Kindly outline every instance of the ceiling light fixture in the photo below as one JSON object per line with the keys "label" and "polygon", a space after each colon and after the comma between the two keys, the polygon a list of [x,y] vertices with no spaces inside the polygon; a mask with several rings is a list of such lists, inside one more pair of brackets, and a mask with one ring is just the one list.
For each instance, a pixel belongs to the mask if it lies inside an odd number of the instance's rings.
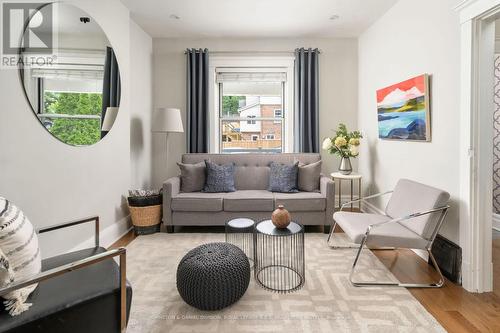
{"label": "ceiling light fixture", "polygon": [[340,18],[340,16],[338,15],[331,15],[329,18],[329,20],[336,20]]}
{"label": "ceiling light fixture", "polygon": [[178,20],[181,18],[179,16],[175,14],[172,14],[168,17],[171,19]]}

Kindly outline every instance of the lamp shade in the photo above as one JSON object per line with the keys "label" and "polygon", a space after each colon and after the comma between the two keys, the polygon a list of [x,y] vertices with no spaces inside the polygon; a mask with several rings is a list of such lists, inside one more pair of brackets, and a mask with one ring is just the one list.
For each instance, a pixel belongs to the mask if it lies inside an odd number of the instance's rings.
{"label": "lamp shade", "polygon": [[119,107],[107,107],[104,119],[102,123],[101,130],[104,131],[110,131],[117,117],[118,113]]}
{"label": "lamp shade", "polygon": [[158,108],[155,113],[153,118],[152,131],[155,132],[184,132],[181,114],[180,110],[175,108]]}

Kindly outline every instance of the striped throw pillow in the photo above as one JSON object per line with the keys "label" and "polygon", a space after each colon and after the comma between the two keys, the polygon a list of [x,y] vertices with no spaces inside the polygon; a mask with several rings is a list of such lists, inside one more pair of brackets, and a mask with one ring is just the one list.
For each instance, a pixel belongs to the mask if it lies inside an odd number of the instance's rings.
{"label": "striped throw pillow", "polygon": [[[16,281],[31,277],[41,271],[41,258],[37,235],[33,226],[21,210],[5,198],[0,197],[0,287]],[[5,308],[13,316],[17,315],[27,310],[32,304],[26,302],[29,295],[33,292],[37,285],[36,284],[17,290],[3,296]]]}

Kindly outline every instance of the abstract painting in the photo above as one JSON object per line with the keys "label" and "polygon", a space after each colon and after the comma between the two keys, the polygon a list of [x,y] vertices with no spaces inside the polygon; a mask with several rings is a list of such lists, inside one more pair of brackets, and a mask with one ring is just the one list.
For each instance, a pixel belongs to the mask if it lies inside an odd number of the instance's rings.
{"label": "abstract painting", "polygon": [[383,139],[417,141],[430,141],[431,137],[430,128],[429,82],[428,75],[424,74],[382,89],[377,90],[377,106],[378,118],[379,138]]}

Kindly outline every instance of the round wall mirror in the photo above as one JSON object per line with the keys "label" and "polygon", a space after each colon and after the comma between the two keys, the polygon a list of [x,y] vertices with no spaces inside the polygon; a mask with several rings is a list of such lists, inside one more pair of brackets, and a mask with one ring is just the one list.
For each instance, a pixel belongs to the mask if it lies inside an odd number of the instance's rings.
{"label": "round wall mirror", "polygon": [[69,145],[80,146],[92,145],[101,140],[110,130],[119,112],[121,88],[119,68],[114,51],[104,32],[96,21],[84,11],[68,3],[51,3],[39,8],[38,12],[33,13],[26,24],[19,55],[22,62],[19,71],[22,84],[28,101],[35,115],[44,128],[56,138]]}

